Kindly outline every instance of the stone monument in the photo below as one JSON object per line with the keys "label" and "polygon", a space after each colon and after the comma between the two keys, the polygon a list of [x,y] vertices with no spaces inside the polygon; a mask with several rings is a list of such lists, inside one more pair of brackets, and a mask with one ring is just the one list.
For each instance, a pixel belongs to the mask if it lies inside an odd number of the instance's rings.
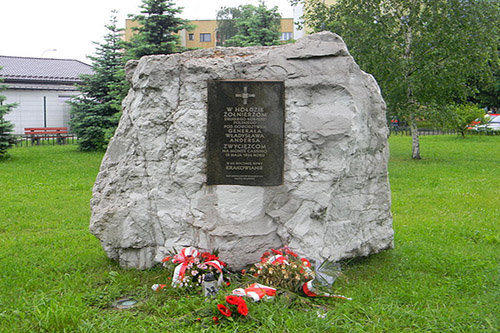
{"label": "stone monument", "polygon": [[235,269],[257,262],[263,251],[285,245],[313,260],[336,260],[375,253],[393,246],[393,236],[389,185],[387,172],[388,152],[385,106],[375,79],[358,68],[339,35],[324,32],[304,37],[293,44],[270,47],[225,48],[196,50],[178,54],[150,56],[127,63],[127,75],[131,88],[123,104],[123,114],[115,134],[109,145],[93,190],[90,231],[98,237],[107,255],[125,267],[148,268],[160,261],[169,250],[190,246],[203,250],[219,249],[220,257]]}

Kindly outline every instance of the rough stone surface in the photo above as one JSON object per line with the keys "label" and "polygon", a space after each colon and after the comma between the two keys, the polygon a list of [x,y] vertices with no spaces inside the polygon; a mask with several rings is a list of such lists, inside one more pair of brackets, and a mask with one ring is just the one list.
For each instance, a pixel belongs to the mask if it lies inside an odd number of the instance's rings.
{"label": "rough stone surface", "polygon": [[[147,268],[160,261],[168,250],[192,245],[200,249],[211,250],[218,248],[222,259],[235,269],[257,261],[264,250],[287,245],[314,260],[347,258],[375,253],[393,246],[393,236],[387,168],[388,152],[385,105],[374,77],[361,71],[349,54],[341,38],[332,33],[319,33],[302,38],[294,44],[272,47],[226,48],[197,50],[180,54],[144,57],[127,65],[127,77],[131,84],[119,126],[104,158],[93,191],[90,231],[98,237],[108,256],[119,261],[123,267]],[[207,100],[207,81],[215,79],[281,80],[285,82],[286,107],[284,184],[280,186],[260,187],[228,185],[207,186],[205,149]]]}

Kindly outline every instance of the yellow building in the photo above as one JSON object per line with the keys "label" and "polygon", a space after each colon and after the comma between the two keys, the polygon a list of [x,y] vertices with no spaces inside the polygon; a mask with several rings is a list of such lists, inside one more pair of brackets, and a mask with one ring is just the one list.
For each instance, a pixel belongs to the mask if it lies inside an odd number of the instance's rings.
{"label": "yellow building", "polygon": [[281,41],[287,41],[295,38],[293,33],[294,29],[294,22],[293,18],[282,18],[281,21],[281,31],[280,29],[281,35]]}
{"label": "yellow building", "polygon": [[[196,27],[192,30],[182,29],[178,34],[180,37],[181,45],[188,48],[212,48],[217,46],[217,20],[194,20],[187,23]],[[281,40],[286,41],[294,38],[294,24],[292,18],[283,18],[281,21]],[[138,26],[138,22],[127,18],[126,22],[125,35],[124,34],[125,41],[130,41],[134,33],[135,32],[131,29]]]}
{"label": "yellow building", "polygon": [[181,41],[181,45],[188,48],[211,48],[216,46],[216,42],[217,24],[216,20],[193,20],[188,23],[196,28],[187,32],[186,28],[179,32],[180,37]]}
{"label": "yellow building", "polygon": [[133,28],[139,27],[139,23],[137,21],[130,19],[126,19],[125,29],[124,34],[124,39],[126,42],[130,42],[132,38],[132,37],[135,33],[133,30]]}

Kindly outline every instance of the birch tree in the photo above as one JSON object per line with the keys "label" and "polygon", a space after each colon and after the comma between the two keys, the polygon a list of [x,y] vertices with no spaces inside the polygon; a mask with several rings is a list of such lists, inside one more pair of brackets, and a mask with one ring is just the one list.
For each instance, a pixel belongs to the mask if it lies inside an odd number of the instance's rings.
{"label": "birch tree", "polygon": [[280,44],[280,26],[281,16],[278,11],[278,6],[268,9],[262,0],[258,6],[248,5],[242,5],[238,7],[224,7],[219,10],[217,14],[217,21],[220,39],[221,39],[221,46],[255,46],[260,45],[265,46],[276,45]]}
{"label": "birch tree", "polygon": [[498,70],[498,38],[500,13],[498,0],[339,0],[333,5],[327,6],[321,0],[295,1],[291,2],[304,2],[305,8],[304,20],[306,24],[315,31],[328,30],[339,34],[345,41],[351,53],[362,69],[374,75],[380,86],[390,114],[398,117],[410,125],[412,136],[412,158],[421,159],[417,120],[431,117],[453,103],[463,103],[477,92],[477,87],[491,80],[493,71]]}

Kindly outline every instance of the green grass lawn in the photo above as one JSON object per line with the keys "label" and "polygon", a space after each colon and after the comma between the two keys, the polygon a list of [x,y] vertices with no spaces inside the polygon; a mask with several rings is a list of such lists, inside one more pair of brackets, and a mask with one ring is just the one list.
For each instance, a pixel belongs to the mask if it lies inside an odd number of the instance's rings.
{"label": "green grass lawn", "polygon": [[[421,138],[423,161],[410,160],[411,141],[409,137],[390,137],[391,157],[389,168],[392,192],[395,238],[395,249],[375,255],[342,263],[346,278],[335,283],[336,292],[354,298],[350,301],[331,299],[306,299],[288,294],[277,297],[273,302],[249,303],[250,318],[235,321],[223,320],[216,326],[211,321],[216,311],[217,300],[205,301],[202,297],[177,289],[153,294],[151,284],[167,282],[167,274],[157,267],[146,271],[125,270],[107,259],[99,243],[88,231],[91,190],[102,157],[102,153],[80,153],[74,145],[60,146],[18,147],[10,150],[10,158],[0,160],[0,332],[7,332],[136,332],[201,331],[320,332],[325,331],[384,332],[417,331],[456,332],[499,331],[500,324],[500,137],[480,136],[461,138],[457,136],[430,136]],[[112,306],[113,301],[125,295],[141,301],[138,306],[130,310],[115,310]]]}

